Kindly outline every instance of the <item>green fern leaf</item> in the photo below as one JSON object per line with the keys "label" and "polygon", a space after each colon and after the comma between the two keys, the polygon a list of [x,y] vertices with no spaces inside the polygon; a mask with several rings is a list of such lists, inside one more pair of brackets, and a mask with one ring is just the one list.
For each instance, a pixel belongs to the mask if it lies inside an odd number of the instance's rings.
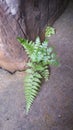
{"label": "green fern leaf", "polygon": [[48,60],[48,64],[50,65],[59,66],[59,64],[58,60],[54,59],[50,59],[52,60]]}
{"label": "green fern leaf", "polygon": [[29,41],[22,38],[17,38],[17,39],[25,49],[25,50],[29,56],[34,52],[34,42],[30,41],[31,42],[27,42]]}
{"label": "green fern leaf", "polygon": [[35,77],[40,78],[38,79],[42,79],[41,73],[40,75],[38,72],[35,72]]}
{"label": "green fern leaf", "polygon": [[32,104],[40,89],[41,80],[42,76],[37,72],[34,71],[33,73],[32,69],[28,69],[27,71],[28,73],[25,79],[25,89],[24,93],[25,91],[26,105],[26,112],[28,115],[28,112]]}
{"label": "green fern leaf", "polygon": [[44,79],[47,81],[49,79],[50,73],[48,69],[47,69],[45,70],[44,71]]}
{"label": "green fern leaf", "polygon": [[44,68],[42,72],[41,73],[43,77],[47,82],[48,78],[49,80],[50,72],[48,68],[48,65],[44,66]]}
{"label": "green fern leaf", "polygon": [[41,43],[40,38],[38,36],[35,41],[36,45],[40,45]]}
{"label": "green fern leaf", "polygon": [[45,31],[45,37],[49,37],[54,34],[55,34],[55,29],[49,26],[48,25]]}

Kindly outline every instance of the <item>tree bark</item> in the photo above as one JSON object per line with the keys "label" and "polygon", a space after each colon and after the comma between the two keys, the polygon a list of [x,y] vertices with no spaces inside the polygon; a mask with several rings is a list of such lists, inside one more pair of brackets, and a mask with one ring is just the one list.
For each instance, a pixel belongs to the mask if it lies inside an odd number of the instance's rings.
{"label": "tree bark", "polygon": [[17,15],[13,17],[12,15],[6,12],[6,4],[4,3],[0,3],[0,67],[1,67],[11,72],[13,72],[17,70],[24,70],[26,67],[27,57],[22,46],[18,43],[17,38],[17,37],[21,37],[29,39],[34,41],[37,36],[41,36],[40,37],[43,42],[44,38],[44,29],[47,24],[52,25],[53,23],[56,19],[62,13],[65,8],[67,4],[68,0],[33,0],[21,0],[20,6],[19,13],[17,13]]}

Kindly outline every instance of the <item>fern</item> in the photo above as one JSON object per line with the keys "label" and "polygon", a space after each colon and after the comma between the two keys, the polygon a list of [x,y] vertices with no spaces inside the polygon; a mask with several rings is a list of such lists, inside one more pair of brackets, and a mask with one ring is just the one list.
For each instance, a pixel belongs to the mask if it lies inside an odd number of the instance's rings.
{"label": "fern", "polygon": [[[53,48],[51,47],[48,48],[48,41],[46,38],[45,40],[42,44],[39,37],[37,37],[35,41],[35,42],[30,41],[30,42],[27,40],[20,38],[18,38],[18,40],[22,45],[25,49],[26,53],[27,53],[29,58],[30,58],[29,62],[27,63],[28,69],[26,71],[27,74],[24,82],[25,84],[25,90],[26,106],[26,112],[28,113],[33,102],[35,98],[40,90],[41,86],[41,83],[43,79],[48,80],[50,73],[49,67],[47,66],[52,65],[58,65],[58,62],[56,58],[56,54],[53,52]],[[54,34],[54,30],[53,28],[49,28],[48,26],[46,35],[48,34],[49,36],[53,34]],[[48,30],[49,29],[51,30]]]}
{"label": "fern", "polygon": [[22,38],[18,38],[18,41],[22,43],[20,44],[24,47],[27,54],[30,55],[33,53],[34,49],[34,42],[30,41],[29,43],[28,40]]}
{"label": "fern", "polygon": [[42,76],[37,72],[36,72],[31,69],[29,70],[31,71],[27,71],[28,73],[25,80],[25,91],[26,105],[26,112],[28,113],[29,110],[32,104],[32,103],[34,100],[36,96],[37,95],[40,88],[41,80]]}
{"label": "fern", "polygon": [[53,27],[47,26],[47,28],[45,30],[45,37],[49,37],[54,34],[55,34],[55,29]]}

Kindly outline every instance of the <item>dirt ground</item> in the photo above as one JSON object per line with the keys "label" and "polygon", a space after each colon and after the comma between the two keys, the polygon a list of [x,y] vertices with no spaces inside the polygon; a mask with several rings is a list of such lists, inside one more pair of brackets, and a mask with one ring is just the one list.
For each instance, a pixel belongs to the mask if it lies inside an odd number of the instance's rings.
{"label": "dirt ground", "polygon": [[25,113],[25,106],[24,87],[24,72],[16,72],[15,74],[11,74],[4,70],[0,69],[0,130],[73,130],[73,0],[68,6],[64,13],[61,16],[55,23],[54,26],[56,29],[56,35],[52,36],[52,38],[50,40],[50,45],[54,46],[56,51],[57,51],[58,55],[60,58],[60,63],[61,65],[57,68],[52,67],[51,70],[51,75],[50,80],[46,83],[43,84],[42,87],[41,91],[35,101],[28,115],[28,117]]}

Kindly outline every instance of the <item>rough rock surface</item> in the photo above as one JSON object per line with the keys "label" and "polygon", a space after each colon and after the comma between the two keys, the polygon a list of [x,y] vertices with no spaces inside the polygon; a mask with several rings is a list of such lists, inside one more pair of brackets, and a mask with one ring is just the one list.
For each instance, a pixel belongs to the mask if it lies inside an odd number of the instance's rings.
{"label": "rough rock surface", "polygon": [[26,38],[34,40],[37,35],[39,35],[41,38],[42,41],[44,38],[44,32],[42,31],[44,27],[48,22],[49,19],[49,23],[51,23],[55,21],[56,17],[60,15],[64,9],[68,0],[55,0],[55,2],[50,0],[46,0],[46,3],[45,0],[40,1],[36,0],[31,1],[27,0],[21,0],[21,4],[20,9],[18,14],[14,17],[10,14],[8,12],[6,8],[7,8],[6,3],[4,2],[5,0],[1,3],[1,0],[0,2],[0,67],[1,67],[11,72],[13,72],[17,70],[24,70],[26,65],[27,58],[25,53],[23,49],[19,43],[17,41],[17,37],[26,37]]}
{"label": "rough rock surface", "polygon": [[56,35],[53,36],[50,40],[50,44],[54,46],[56,49],[60,58],[60,63],[61,63],[60,67],[56,68],[51,67],[51,75],[50,80],[42,85],[42,88],[31,109],[27,117],[25,114],[25,103],[23,83],[23,79],[25,75],[24,72],[16,72],[16,73],[11,75],[11,74],[5,71],[1,70],[0,71],[0,130],[73,130],[73,0],[69,5],[67,9],[63,14],[56,22],[54,25],[54,26],[56,29]]}
{"label": "rough rock surface", "polygon": [[4,3],[0,5],[0,67],[1,67],[11,72],[13,72],[17,70],[23,70],[25,68],[26,60],[27,60],[26,55],[22,47],[17,41],[17,36],[19,36],[23,37],[24,35],[20,27],[20,26],[17,21],[16,18],[13,17],[13,16],[6,14],[6,10],[4,10],[6,6]]}

